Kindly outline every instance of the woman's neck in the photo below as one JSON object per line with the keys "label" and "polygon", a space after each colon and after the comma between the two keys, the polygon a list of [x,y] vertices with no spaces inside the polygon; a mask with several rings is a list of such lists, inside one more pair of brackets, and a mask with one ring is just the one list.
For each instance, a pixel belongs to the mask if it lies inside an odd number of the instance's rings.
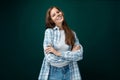
{"label": "woman's neck", "polygon": [[63,30],[62,24],[59,24],[55,26],[58,26],[60,30]]}

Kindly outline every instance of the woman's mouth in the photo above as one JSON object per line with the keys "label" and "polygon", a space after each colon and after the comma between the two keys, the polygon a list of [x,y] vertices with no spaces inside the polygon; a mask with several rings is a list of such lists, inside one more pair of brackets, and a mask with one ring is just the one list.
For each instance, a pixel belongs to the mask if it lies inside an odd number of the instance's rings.
{"label": "woman's mouth", "polygon": [[59,16],[55,19],[57,20],[61,20],[62,18],[62,16]]}

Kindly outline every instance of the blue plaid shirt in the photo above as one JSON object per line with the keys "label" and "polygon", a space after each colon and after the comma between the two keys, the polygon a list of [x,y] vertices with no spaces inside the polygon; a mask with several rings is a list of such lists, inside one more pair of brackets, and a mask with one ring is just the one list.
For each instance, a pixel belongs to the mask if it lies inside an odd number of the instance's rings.
{"label": "blue plaid shirt", "polygon": [[81,49],[73,52],[71,50],[71,46],[69,46],[69,50],[67,51],[65,51],[61,52],[61,56],[59,57],[55,55],[50,53],[51,54],[46,54],[45,50],[47,46],[52,45],[54,48],[54,44],[57,44],[59,41],[61,35],[60,34],[59,29],[56,25],[53,29],[51,28],[46,29],[45,31],[44,42],[43,41],[44,53],[45,57],[44,58],[41,69],[38,79],[39,80],[48,80],[49,73],[50,67],[50,62],[56,63],[60,63],[65,61],[69,61],[69,65],[71,80],[81,80],[81,76],[79,70],[77,62],[78,61],[83,59],[83,48],[81,44],[80,44],[78,39],[75,33],[74,31],[75,41],[75,45],[80,45],[81,48],[79,48]]}

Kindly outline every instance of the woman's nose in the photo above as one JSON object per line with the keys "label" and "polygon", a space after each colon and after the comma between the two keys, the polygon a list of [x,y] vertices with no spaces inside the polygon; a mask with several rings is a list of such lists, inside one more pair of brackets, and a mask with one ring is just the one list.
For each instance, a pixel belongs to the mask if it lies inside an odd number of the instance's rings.
{"label": "woman's nose", "polygon": [[57,16],[61,15],[59,14],[61,13],[57,13]]}

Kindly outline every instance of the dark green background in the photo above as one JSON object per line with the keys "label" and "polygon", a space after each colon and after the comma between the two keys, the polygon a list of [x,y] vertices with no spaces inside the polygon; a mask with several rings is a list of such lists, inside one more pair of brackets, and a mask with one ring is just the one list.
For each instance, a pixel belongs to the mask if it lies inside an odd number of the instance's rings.
{"label": "dark green background", "polygon": [[43,42],[45,26],[45,18],[46,10],[51,6],[57,6],[63,10],[65,17],[66,20],[70,28],[74,30],[76,32],[81,44],[83,45],[84,49],[84,58],[83,60],[78,62],[83,80],[119,80],[120,78],[120,57],[120,53],[119,49],[120,41],[120,1],[110,0],[91,0],[93,1],[85,0],[3,0],[5,1],[0,1],[0,6],[1,4],[0,11],[0,52],[1,56],[0,61],[2,61],[0,64],[0,80],[37,80],[41,66],[44,55],[43,54],[43,45],[42,47]]}

